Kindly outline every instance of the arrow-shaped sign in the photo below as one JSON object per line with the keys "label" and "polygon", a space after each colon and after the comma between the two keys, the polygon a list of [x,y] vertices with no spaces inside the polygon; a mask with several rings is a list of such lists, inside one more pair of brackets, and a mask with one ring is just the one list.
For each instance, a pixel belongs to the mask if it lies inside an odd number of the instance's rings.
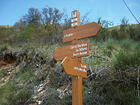
{"label": "arrow-shaped sign", "polygon": [[98,24],[94,22],[90,23],[78,26],[79,27],[74,27],[63,31],[63,43],[72,41],[76,39],[81,39],[93,36],[95,36],[101,28],[102,27]]}
{"label": "arrow-shaped sign", "polygon": [[76,44],[69,45],[61,47],[56,48],[53,54],[52,53],[53,58],[55,58],[57,60],[63,60],[66,56],[74,58],[75,57],[82,57],[90,55],[89,54],[89,42],[87,41],[83,42],[79,42]]}
{"label": "arrow-shaped sign", "polygon": [[82,77],[87,78],[87,65],[80,62],[75,59],[73,59],[69,57],[65,57],[62,62],[61,64],[63,68],[65,73],[69,75],[77,76],[81,76]]}

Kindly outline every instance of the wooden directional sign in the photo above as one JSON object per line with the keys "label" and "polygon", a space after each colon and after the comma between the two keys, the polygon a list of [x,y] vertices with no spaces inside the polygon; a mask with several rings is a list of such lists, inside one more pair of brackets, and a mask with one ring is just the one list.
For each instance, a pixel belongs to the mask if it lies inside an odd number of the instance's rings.
{"label": "wooden directional sign", "polygon": [[75,57],[82,57],[90,55],[89,54],[89,42],[87,41],[83,42],[79,42],[79,43],[66,46],[56,48],[56,49],[53,54],[53,58],[55,58],[57,60],[63,60],[66,56],[74,58]]}
{"label": "wooden directional sign", "polygon": [[98,24],[94,22],[90,23],[83,25],[79,25],[81,26],[71,28],[63,31],[63,43],[72,41],[76,39],[81,39],[93,36],[95,36],[101,28],[102,27]]}
{"label": "wooden directional sign", "polygon": [[80,12],[76,10],[75,10],[73,11],[72,12],[71,25],[73,27],[80,26]]}
{"label": "wooden directional sign", "polygon": [[87,78],[87,65],[77,61],[76,59],[73,59],[69,57],[65,57],[62,62],[61,64],[66,74],[76,76],[80,76],[86,78]]}

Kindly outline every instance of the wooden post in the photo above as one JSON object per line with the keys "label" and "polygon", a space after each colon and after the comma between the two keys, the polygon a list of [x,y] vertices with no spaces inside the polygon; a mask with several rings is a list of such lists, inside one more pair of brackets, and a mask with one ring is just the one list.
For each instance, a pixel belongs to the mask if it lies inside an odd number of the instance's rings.
{"label": "wooden post", "polygon": [[[72,76],[72,105],[82,105],[82,77],[80,76]],[[83,60],[80,58],[75,58],[76,60],[81,62]]]}
{"label": "wooden post", "polygon": [[77,105],[77,102],[76,99],[77,101],[76,96],[76,80],[77,76],[72,76],[72,105]]}
{"label": "wooden post", "polygon": [[82,77],[80,76],[72,76],[72,105],[82,105]]}

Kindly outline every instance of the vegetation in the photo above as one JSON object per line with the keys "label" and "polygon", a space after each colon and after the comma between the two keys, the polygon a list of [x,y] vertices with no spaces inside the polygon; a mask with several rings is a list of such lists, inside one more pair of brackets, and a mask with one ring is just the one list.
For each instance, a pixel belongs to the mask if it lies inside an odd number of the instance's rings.
{"label": "vegetation", "polygon": [[[66,76],[61,67],[60,62],[56,62],[51,56],[56,47],[62,45],[62,34],[63,30],[70,28],[70,19],[65,14],[56,8],[46,7],[40,11],[36,8],[30,8],[26,14],[12,27],[0,27],[0,92],[0,105],[27,105],[41,102],[41,105],[71,105],[71,101],[72,96],[71,89],[71,76]],[[84,105],[140,105],[140,99],[137,94],[137,86],[140,86],[137,83],[137,72],[140,65],[140,25],[130,25],[128,19],[124,17],[121,21],[121,25],[119,26],[112,27],[113,23],[106,20],[99,18],[97,22],[102,26],[102,28],[96,37],[91,38],[87,39],[90,41],[90,56],[83,58],[83,62],[88,65],[88,78],[83,80],[83,101]],[[7,73],[10,68],[1,69],[3,67],[8,64],[1,64],[4,60],[4,54],[14,55],[16,58],[14,64],[13,63],[14,68],[10,75]],[[8,82],[1,86],[1,84],[9,77]],[[89,21],[86,19],[81,19],[83,24]],[[83,16],[85,18],[87,17]]]}

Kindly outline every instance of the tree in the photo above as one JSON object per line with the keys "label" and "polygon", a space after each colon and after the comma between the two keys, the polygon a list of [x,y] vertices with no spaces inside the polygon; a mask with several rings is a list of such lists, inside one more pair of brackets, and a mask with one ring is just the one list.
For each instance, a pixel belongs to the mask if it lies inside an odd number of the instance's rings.
{"label": "tree", "polygon": [[107,20],[102,20],[102,18],[100,16],[97,21],[97,23],[101,25],[103,29],[104,28],[107,28],[113,25],[113,23]]}
{"label": "tree", "polygon": [[79,24],[83,25],[81,24],[85,24],[89,23],[89,19],[87,18],[90,12],[88,12],[84,14],[81,18],[81,23]]}
{"label": "tree", "polygon": [[24,30],[27,26],[26,22],[24,21],[22,20],[24,19],[20,19],[19,21],[14,24],[14,28],[15,30],[20,32],[20,31]]}
{"label": "tree", "polygon": [[45,25],[45,29],[49,24],[57,24],[61,21],[63,14],[64,13],[60,12],[61,11],[55,8],[47,7],[45,8],[43,8],[42,11],[42,19],[41,19],[43,24]]}
{"label": "tree", "polygon": [[37,8],[29,8],[28,13],[24,15],[26,16],[23,17],[23,20],[29,24],[32,23],[39,24],[41,19],[41,14]]}
{"label": "tree", "polygon": [[69,28],[71,28],[71,18],[67,15],[65,13],[64,18],[64,27],[65,25],[64,30],[65,30]]}
{"label": "tree", "polygon": [[121,25],[127,25],[129,21],[130,20],[125,17],[124,16],[121,20]]}
{"label": "tree", "polygon": [[121,31],[125,31],[126,26],[128,25],[129,19],[128,19],[125,17],[124,17],[119,21],[121,21],[120,30]]}

